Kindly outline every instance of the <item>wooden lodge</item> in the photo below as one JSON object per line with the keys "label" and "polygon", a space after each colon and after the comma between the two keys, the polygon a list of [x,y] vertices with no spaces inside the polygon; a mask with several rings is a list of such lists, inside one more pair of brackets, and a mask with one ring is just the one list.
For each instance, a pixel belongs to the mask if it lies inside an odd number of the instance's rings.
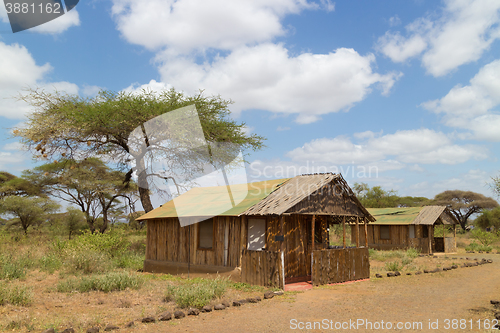
{"label": "wooden lodge", "polygon": [[[449,253],[456,252],[456,226],[458,222],[453,214],[444,206],[426,206],[422,207],[394,208],[371,208],[367,209],[377,220],[368,226],[368,247],[375,249],[387,250],[415,248],[421,251],[421,253],[428,254],[439,252]],[[351,226],[351,234],[352,242],[356,237],[356,231],[355,226]],[[435,232],[441,228],[444,237],[435,237]],[[364,235],[358,236],[364,241]],[[452,233],[447,229],[453,227]],[[449,232],[451,236],[446,237]]]}
{"label": "wooden lodge", "polygon": [[[345,223],[354,222],[360,235],[366,235],[368,228],[367,224],[374,221],[373,217],[359,202],[341,175],[328,173],[324,174],[303,175],[288,179],[281,179],[245,184],[192,189],[138,219],[147,221],[147,245],[144,271],[175,274],[196,273],[214,273],[231,276],[234,280],[253,284],[283,288],[286,282],[311,280],[314,285],[324,284],[369,278],[368,246],[358,236],[355,248],[346,248],[345,243]],[[336,248],[329,246],[329,225],[341,222],[344,226],[344,245]],[[237,199],[228,203],[228,194]]]}

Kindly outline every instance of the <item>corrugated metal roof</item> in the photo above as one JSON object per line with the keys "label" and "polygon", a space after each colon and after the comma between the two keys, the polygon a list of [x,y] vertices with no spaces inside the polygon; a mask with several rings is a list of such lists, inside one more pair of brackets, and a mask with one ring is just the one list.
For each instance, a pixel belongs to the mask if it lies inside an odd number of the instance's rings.
{"label": "corrugated metal roof", "polygon": [[176,198],[138,218],[138,220],[143,220],[159,218],[176,217],[221,216],[236,216],[240,214],[250,207],[256,204],[266,197],[280,185],[287,181],[289,178],[284,179],[266,180],[266,181],[243,184],[230,185],[231,194],[237,205],[233,207],[226,186],[202,187],[194,188]]}
{"label": "corrugated metal roof", "polygon": [[442,214],[447,214],[446,218],[442,217],[441,221],[445,224],[456,224],[458,223],[453,215],[449,213],[445,206],[425,206],[423,207],[391,208],[368,208],[367,210],[374,216],[376,220],[373,224],[394,225],[408,225],[412,224],[417,225],[433,225]]}

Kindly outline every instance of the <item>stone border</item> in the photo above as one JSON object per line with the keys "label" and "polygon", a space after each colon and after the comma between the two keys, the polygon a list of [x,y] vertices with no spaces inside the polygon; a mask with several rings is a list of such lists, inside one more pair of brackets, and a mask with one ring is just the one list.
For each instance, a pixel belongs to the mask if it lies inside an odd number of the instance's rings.
{"label": "stone border", "polygon": [[[219,311],[224,310],[232,306],[237,307],[241,306],[247,303],[257,303],[263,301],[259,295],[254,297],[250,297],[245,299],[229,301],[223,301],[215,306],[207,305],[200,310],[196,308],[189,308],[186,312],[181,310],[177,310],[173,313],[167,311],[157,316],[150,316],[137,320],[143,323],[154,323],[164,321],[169,321],[173,319],[181,319],[187,316],[197,316],[201,313],[208,313],[214,311]],[[268,291],[263,294],[263,299],[271,299],[276,296],[284,295],[284,291]],[[119,330],[120,327],[111,324],[108,324],[102,331],[110,331]],[[100,327],[94,326],[96,327],[91,327],[86,330],[87,333],[100,333]],[[63,330],[61,333],[75,333],[74,329],[71,327]],[[135,321],[131,321],[125,325],[126,328],[135,327]],[[49,328],[41,333],[55,333],[55,328]]]}

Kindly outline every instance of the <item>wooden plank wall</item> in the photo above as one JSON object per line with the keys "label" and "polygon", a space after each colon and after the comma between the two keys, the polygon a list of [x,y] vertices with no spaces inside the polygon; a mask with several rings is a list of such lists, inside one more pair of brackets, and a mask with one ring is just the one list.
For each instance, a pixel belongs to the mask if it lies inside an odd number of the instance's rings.
{"label": "wooden plank wall", "polygon": [[227,266],[236,267],[240,265],[241,222],[239,217],[214,217],[214,241],[212,249],[197,249],[198,234],[197,236],[198,228],[197,224],[184,227],[181,227],[177,218],[170,218],[151,220],[147,221],[147,236],[146,259],[167,261],[184,263],[188,263],[188,254],[190,255],[189,262],[193,264],[206,265],[224,266],[224,233],[226,224],[229,224],[228,251]]}
{"label": "wooden plank wall", "polygon": [[283,281],[281,257],[281,253],[278,251],[258,251],[242,250],[241,261],[241,282],[269,287],[274,287],[283,289]]}
{"label": "wooden plank wall", "polygon": [[314,286],[325,284],[337,283],[369,278],[370,276],[370,268],[368,248],[354,248],[352,249],[339,249],[317,250],[313,252],[313,263],[312,282]]}

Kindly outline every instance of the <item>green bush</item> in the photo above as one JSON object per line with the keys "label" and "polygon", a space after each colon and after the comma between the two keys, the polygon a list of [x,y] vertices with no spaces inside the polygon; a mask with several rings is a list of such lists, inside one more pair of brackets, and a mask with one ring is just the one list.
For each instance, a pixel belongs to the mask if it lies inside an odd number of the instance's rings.
{"label": "green bush", "polygon": [[22,279],[26,277],[26,269],[20,261],[11,256],[2,256],[0,259],[0,279],[4,280],[5,279],[9,280],[18,279]]}
{"label": "green bush", "polygon": [[497,237],[495,233],[491,232],[484,231],[478,228],[475,228],[475,229],[471,231],[471,237],[474,239],[479,241],[482,245],[487,246],[491,245],[493,242],[497,240]]}
{"label": "green bush", "polygon": [[33,291],[31,288],[24,286],[14,287],[10,287],[5,284],[0,284],[0,306],[2,305],[9,304],[23,306],[28,306],[32,304],[33,300]]}
{"label": "green bush", "polygon": [[60,257],[53,253],[51,253],[40,258],[39,262],[40,268],[41,270],[50,274],[53,274],[55,271],[60,269],[62,265],[62,261],[61,261]]}
{"label": "green bush", "polygon": [[77,251],[73,251],[68,255],[67,259],[68,271],[72,273],[76,273],[80,272],[85,274],[102,273],[109,269],[111,265],[109,260],[105,254],[92,250],[85,251],[84,249]]}
{"label": "green bush", "polygon": [[403,267],[402,263],[401,263],[398,261],[395,261],[391,262],[387,262],[385,265],[385,269],[388,271],[400,271]]}
{"label": "green bush", "polygon": [[107,274],[99,276],[82,277],[79,279],[70,279],[60,282],[57,286],[57,291],[62,292],[80,292],[99,291],[108,292],[124,290],[128,288],[133,289],[138,289],[143,286],[144,281],[141,276],[136,275],[123,272],[112,272]]}
{"label": "green bush", "polygon": [[167,286],[167,290],[165,296],[165,301],[174,301],[181,308],[186,308],[190,307],[201,308],[209,303],[214,299],[222,297],[226,290],[228,285],[228,280],[219,278],[215,279],[194,279],[181,285],[175,286],[171,285]]}
{"label": "green bush", "polygon": [[492,246],[488,246],[480,244],[473,242],[472,242],[464,248],[467,251],[481,251],[488,252],[492,251]]}
{"label": "green bush", "polygon": [[406,252],[406,256],[413,259],[418,257],[420,254],[420,250],[419,250],[415,248],[409,248]]}
{"label": "green bush", "polygon": [[139,254],[134,252],[128,252],[114,259],[114,263],[115,267],[120,268],[126,268],[131,269],[136,271],[142,269],[144,264],[144,255]]}

